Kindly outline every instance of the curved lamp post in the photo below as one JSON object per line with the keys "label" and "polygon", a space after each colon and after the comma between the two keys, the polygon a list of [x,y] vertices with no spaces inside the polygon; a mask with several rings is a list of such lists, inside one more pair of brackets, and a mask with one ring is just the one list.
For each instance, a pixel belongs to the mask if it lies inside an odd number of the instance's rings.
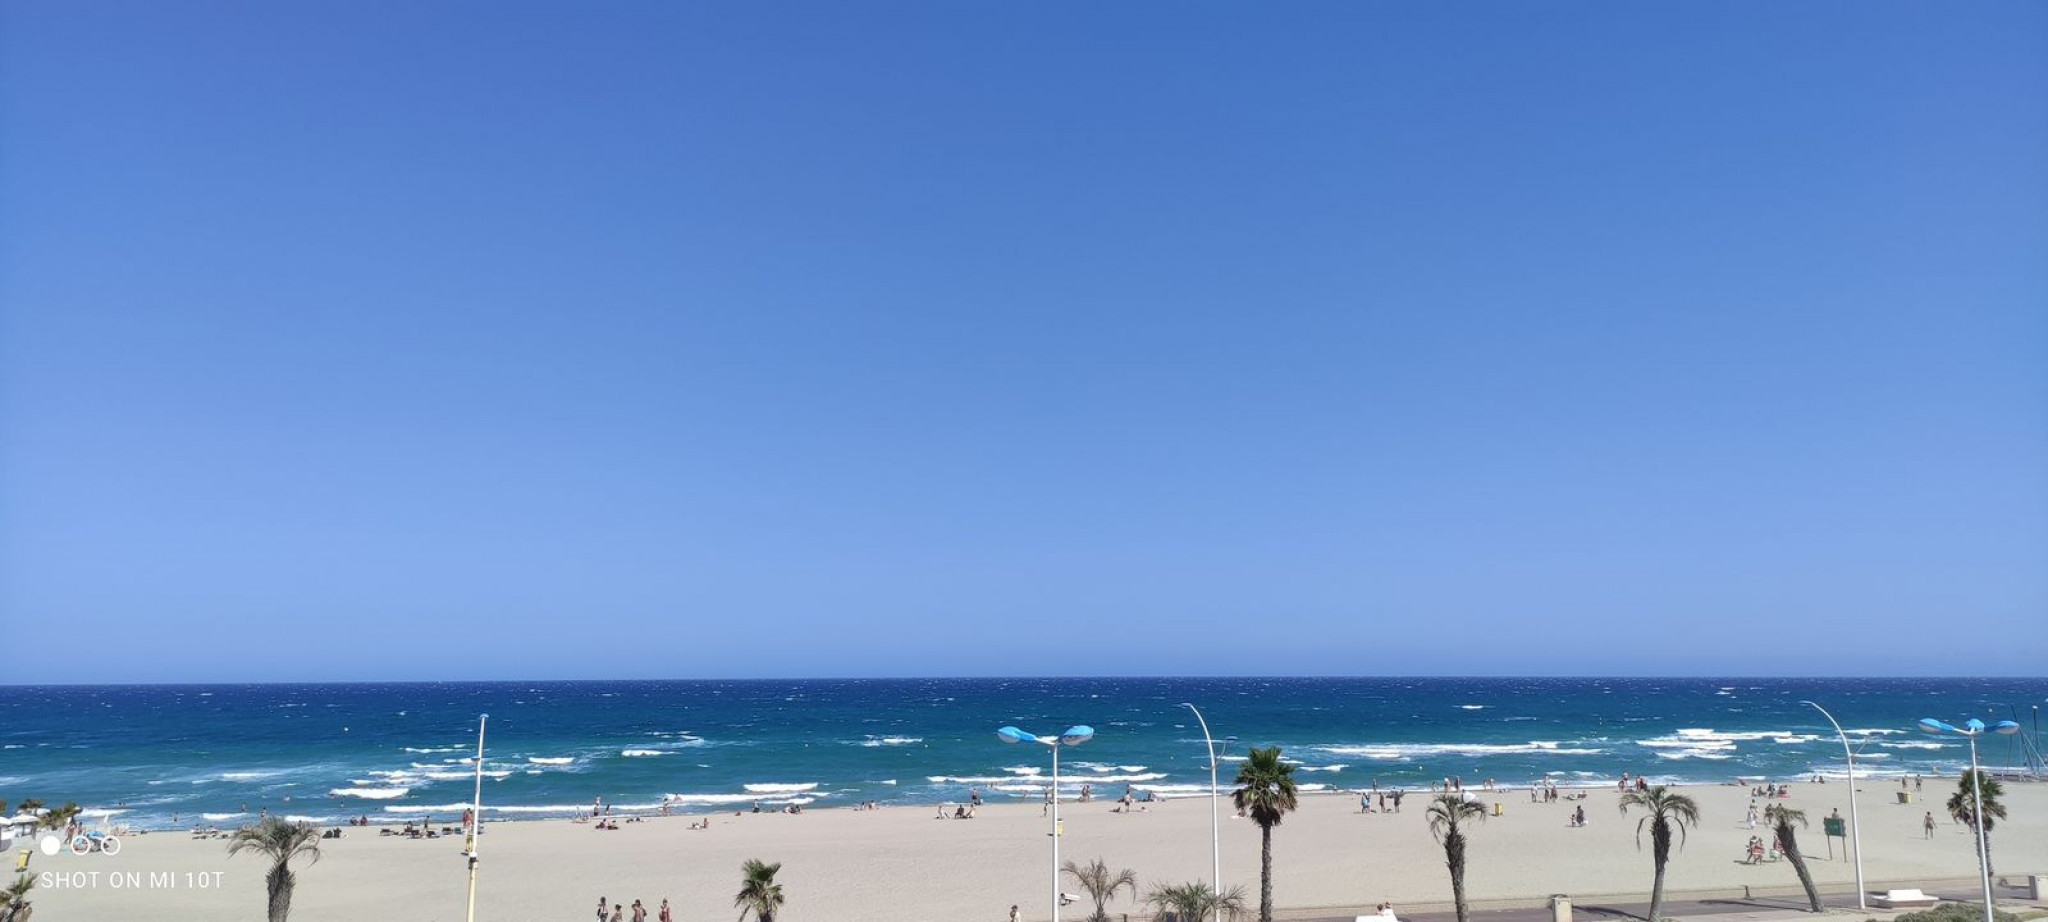
{"label": "curved lamp post", "polygon": [[996,731],[998,738],[1007,743],[1035,743],[1049,747],[1052,752],[1051,808],[1052,832],[1052,921],[1059,922],[1061,900],[1059,846],[1060,835],[1058,777],[1059,749],[1076,746],[1091,740],[1095,731],[1087,725],[1075,725],[1057,736],[1036,736],[1013,726],[1005,726]]}
{"label": "curved lamp post", "polygon": [[468,833],[466,853],[468,868],[468,888],[466,908],[466,921],[475,922],[476,889],[479,859],[478,854],[479,837],[481,832],[481,782],[484,758],[484,737],[488,714],[480,714],[477,755],[475,762],[475,787]]}
{"label": "curved lamp post", "polygon": [[1815,707],[1835,728],[1844,748],[1848,768],[1851,844],[1854,860],[1855,878],[1859,910],[1867,910],[1866,894],[1860,843],[1860,823],[1858,817],[1856,797],[1856,778],[1855,755],[1839,722],[1827,711],[1811,699],[1800,702]]}
{"label": "curved lamp post", "polygon": [[1982,777],[1978,764],[1976,740],[1987,731],[2009,736],[2019,730],[2019,725],[2009,719],[1988,727],[1982,720],[1972,718],[1960,727],[1931,718],[1919,720],[1919,728],[1924,732],[1935,735],[1952,734],[1964,736],[1970,740],[1971,766],[1971,788],[1980,862],[1980,872],[1984,901],[1984,922],[1994,922],[1993,907],[1994,896],[1989,875],[1988,852],[1981,796]]}
{"label": "curved lamp post", "polygon": [[[1221,753],[1217,740],[1213,738],[1200,711],[1191,703],[1183,702],[1181,706],[1186,707],[1194,713],[1202,729],[1208,749],[1209,764],[1211,769],[1213,894],[1217,904],[1217,912],[1212,918],[1221,919],[1220,907],[1222,896],[1220,869],[1220,796],[1218,782],[1218,763]],[[1237,737],[1231,736],[1222,741],[1224,748]]]}

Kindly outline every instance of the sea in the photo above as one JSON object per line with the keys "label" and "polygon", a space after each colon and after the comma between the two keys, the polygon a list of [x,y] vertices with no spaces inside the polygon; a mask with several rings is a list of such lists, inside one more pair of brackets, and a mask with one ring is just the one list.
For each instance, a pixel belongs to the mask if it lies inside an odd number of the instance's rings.
{"label": "sea", "polygon": [[[1917,719],[2017,718],[2030,732],[2048,690],[2045,679],[1463,678],[942,678],[914,679],[699,680],[0,687],[0,799],[81,803],[89,821],[141,829],[240,823],[265,813],[330,824],[351,817],[452,820],[472,798],[479,715],[488,714],[482,796],[486,818],[570,816],[601,800],[616,812],[686,812],[962,802],[974,793],[991,802],[1041,799],[1051,770],[1047,747],[1005,744],[994,731],[1007,725],[1045,736],[1078,724],[1094,727],[1094,739],[1061,753],[1061,788],[1074,796],[1085,783],[1096,796],[1205,796],[1209,779],[1207,747],[1192,702],[1223,746],[1223,782],[1248,746],[1280,746],[1306,792],[1426,786],[1433,781],[1610,785],[1623,771],[1669,782],[1789,781],[1846,776],[1844,746],[1811,699],[1841,720],[1867,776],[1953,775],[1969,763],[1966,742],[1915,733]],[[1994,736],[1982,744],[1986,765],[2025,765],[2027,739]]]}

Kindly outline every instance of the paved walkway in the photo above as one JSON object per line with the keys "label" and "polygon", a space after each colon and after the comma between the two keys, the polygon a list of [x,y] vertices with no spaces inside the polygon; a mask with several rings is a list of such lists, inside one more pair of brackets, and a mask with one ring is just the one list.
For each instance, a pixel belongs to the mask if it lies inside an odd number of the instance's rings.
{"label": "paved walkway", "polygon": [[[1803,896],[1770,896],[1732,899],[1678,900],[1668,901],[1663,910],[1666,918],[1684,920],[1710,918],[1715,922],[1794,922],[1813,919]],[[1642,922],[1649,908],[1646,898],[1641,902],[1596,901],[1574,905],[1574,922]],[[1471,922],[1552,922],[1552,911],[1546,906],[1472,911]],[[1897,913],[1880,909],[1858,910],[1854,894],[1822,894],[1822,903],[1833,913],[1863,914],[1868,918],[1888,919]],[[2001,887],[1995,892],[2000,908],[2008,911],[2048,908],[2048,903],[2026,900],[2023,887]],[[1405,912],[1396,907],[1402,922],[1456,922],[1455,912]],[[1972,888],[1935,888],[1929,894],[1944,900],[1979,902],[1981,893]],[[1298,919],[1289,922],[1352,922],[1353,915]]]}

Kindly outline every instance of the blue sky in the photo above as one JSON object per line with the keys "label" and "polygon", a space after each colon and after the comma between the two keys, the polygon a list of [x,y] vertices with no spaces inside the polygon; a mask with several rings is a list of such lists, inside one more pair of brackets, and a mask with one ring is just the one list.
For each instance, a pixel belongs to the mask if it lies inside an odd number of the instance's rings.
{"label": "blue sky", "polygon": [[208,4],[25,2],[0,5],[0,603],[13,681],[945,674],[2038,674],[2048,597],[2048,7],[2032,4]]}

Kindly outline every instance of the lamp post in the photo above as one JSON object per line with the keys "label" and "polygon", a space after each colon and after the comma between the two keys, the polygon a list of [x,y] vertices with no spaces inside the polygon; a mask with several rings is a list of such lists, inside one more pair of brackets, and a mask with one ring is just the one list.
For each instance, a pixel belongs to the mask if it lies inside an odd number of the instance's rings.
{"label": "lamp post", "polygon": [[[1183,702],[1182,706],[1194,713],[1203,732],[1208,751],[1209,763],[1211,770],[1213,895],[1217,905],[1216,914],[1212,917],[1220,920],[1222,895],[1220,868],[1220,797],[1218,779],[1218,765],[1220,751],[1200,711],[1191,703]],[[1225,738],[1224,745],[1236,740],[1235,736]]]}
{"label": "lamp post", "polygon": [[1843,745],[1848,765],[1851,843],[1859,910],[1868,910],[1860,843],[1860,824],[1857,811],[1855,757],[1842,727],[1828,711],[1815,702],[1808,700],[1800,702],[1815,707],[1834,726]]}
{"label": "lamp post", "polygon": [[467,922],[475,922],[476,888],[479,862],[478,849],[481,826],[481,784],[484,756],[484,737],[488,714],[481,714],[479,720],[478,748],[475,763],[475,784],[467,842],[466,854],[468,867],[468,887],[466,917]]}
{"label": "lamp post", "polygon": [[1077,746],[1092,739],[1095,731],[1087,725],[1075,725],[1057,736],[1042,737],[1027,733],[1011,725],[997,729],[997,736],[1005,743],[1018,743],[1029,742],[1048,746],[1052,752],[1051,807],[1052,837],[1052,922],[1059,922],[1061,901],[1059,846],[1060,832],[1058,778],[1058,761],[1060,748]]}
{"label": "lamp post", "polygon": [[1935,735],[1950,734],[1962,735],[1970,740],[1971,772],[1969,782],[1973,799],[1973,825],[1976,829],[1980,862],[1980,872],[1984,901],[1984,922],[1994,922],[1993,907],[1994,896],[1989,873],[1988,852],[1981,795],[1982,775],[1978,765],[1976,739],[1987,731],[2007,735],[2017,732],[2020,726],[2014,721],[2007,720],[1988,727],[1983,721],[1973,718],[1960,727],[1930,718],[1919,720],[1919,728],[1924,732]]}

